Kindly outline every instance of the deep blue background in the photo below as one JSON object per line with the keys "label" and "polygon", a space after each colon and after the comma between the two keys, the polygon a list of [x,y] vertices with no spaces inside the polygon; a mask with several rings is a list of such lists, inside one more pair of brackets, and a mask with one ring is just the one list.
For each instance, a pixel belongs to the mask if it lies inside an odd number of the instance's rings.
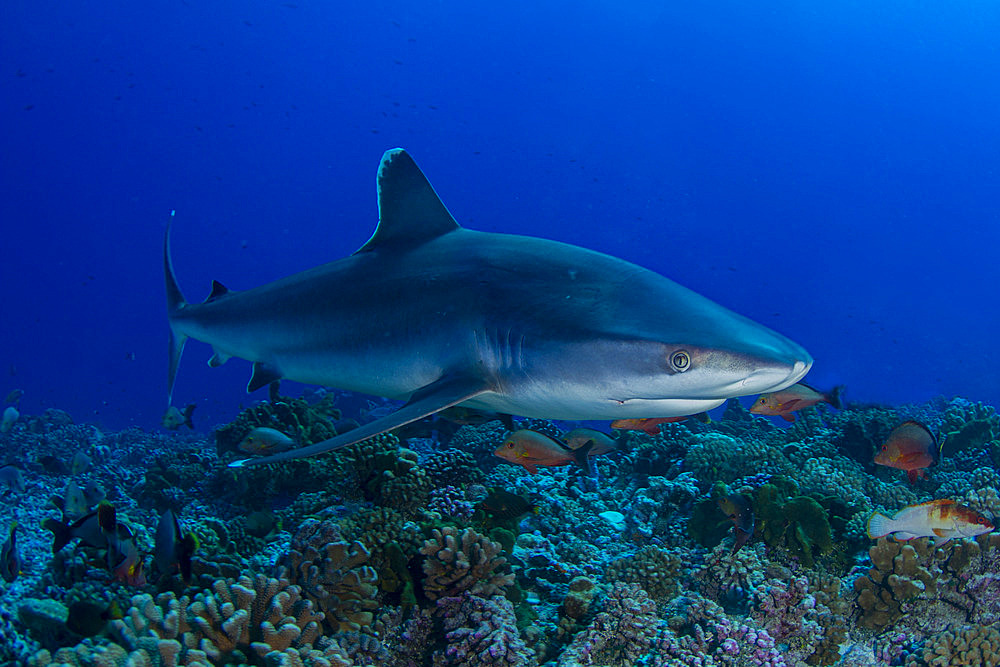
{"label": "deep blue background", "polygon": [[[203,299],[213,278],[239,290],[343,256],[367,240],[376,222],[375,169],[385,148],[408,148],[460,222],[474,229],[527,234],[573,242],[651,267],[803,343],[818,360],[809,380],[821,387],[844,382],[853,400],[900,402],[956,394],[1000,404],[1000,354],[997,350],[1000,225],[1000,6],[991,0],[946,3],[880,2],[673,3],[649,2],[363,2],[259,2],[6,0],[0,7],[0,249],[0,396],[13,387],[25,388],[24,411],[56,406],[111,427],[157,425],[164,406],[166,332],[160,246],[168,211],[177,209],[173,259],[188,299]],[[210,371],[207,346],[191,342],[181,368],[175,403],[197,401],[202,425],[229,420],[241,402],[250,367],[238,360]]]}

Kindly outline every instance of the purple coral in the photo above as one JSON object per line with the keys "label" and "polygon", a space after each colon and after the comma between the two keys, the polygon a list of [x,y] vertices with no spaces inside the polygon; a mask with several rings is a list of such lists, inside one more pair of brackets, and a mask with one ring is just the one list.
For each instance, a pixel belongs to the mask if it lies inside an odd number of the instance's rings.
{"label": "purple coral", "polygon": [[431,491],[427,509],[438,513],[442,516],[465,520],[470,519],[474,512],[474,504],[466,499],[465,494],[461,489],[449,485]]}
{"label": "purple coral", "polygon": [[497,667],[510,666],[525,667],[536,664],[534,652],[526,646],[517,631],[515,614],[511,602],[499,594],[485,599],[465,591],[461,596],[440,598],[437,602],[437,614],[442,617],[447,647],[435,655],[435,665],[452,665],[466,667]]}

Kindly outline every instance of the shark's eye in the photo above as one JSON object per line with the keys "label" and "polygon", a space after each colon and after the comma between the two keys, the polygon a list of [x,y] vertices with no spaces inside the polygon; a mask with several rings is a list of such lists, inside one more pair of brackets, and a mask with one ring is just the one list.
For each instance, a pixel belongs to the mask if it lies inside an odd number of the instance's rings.
{"label": "shark's eye", "polygon": [[690,368],[691,360],[690,356],[685,350],[679,350],[672,353],[669,358],[670,365],[673,370],[679,373],[684,372]]}

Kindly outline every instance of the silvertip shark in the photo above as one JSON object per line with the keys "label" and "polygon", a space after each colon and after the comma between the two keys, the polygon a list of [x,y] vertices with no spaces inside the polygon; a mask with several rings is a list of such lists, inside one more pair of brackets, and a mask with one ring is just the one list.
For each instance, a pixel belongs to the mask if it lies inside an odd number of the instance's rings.
{"label": "silvertip shark", "polygon": [[796,343],[656,273],[611,256],[556,241],[464,229],[456,222],[407,151],[397,148],[384,153],[377,175],[379,221],[372,237],[353,255],[246,291],[231,291],[216,281],[203,304],[184,301],[171,265],[169,224],[163,242],[169,333],[168,401],[186,339],[192,338],[212,345],[211,367],[237,356],[254,364],[248,393],[282,378],[407,401],[398,411],[325,441],[271,456],[233,461],[231,467],[265,464],[311,456],[345,447],[456,405],[544,419],[601,420],[689,415],[712,409],[732,397],[780,390],[800,380],[812,366],[812,357]]}

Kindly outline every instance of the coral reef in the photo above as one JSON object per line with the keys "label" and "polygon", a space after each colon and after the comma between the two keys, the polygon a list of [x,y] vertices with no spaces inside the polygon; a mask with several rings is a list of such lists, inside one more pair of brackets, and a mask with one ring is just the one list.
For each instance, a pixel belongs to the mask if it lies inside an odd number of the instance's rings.
{"label": "coral reef", "polygon": [[[199,433],[163,435],[133,429],[109,434],[58,411],[23,416],[0,441],[13,460],[24,461],[24,488],[0,484],[0,526],[17,520],[22,566],[13,581],[4,581],[5,608],[0,613],[0,665],[191,665],[440,667],[446,665],[655,665],[659,666],[910,665],[992,664],[1000,639],[1000,531],[944,543],[867,538],[866,524],[873,511],[893,512],[930,499],[949,498],[991,517],[1000,516],[1000,419],[993,408],[960,398],[915,406],[851,406],[844,410],[810,409],[792,425],[748,413],[739,401],[729,401],[721,420],[663,424],[657,436],[630,430],[616,433],[617,452],[595,458],[595,478],[568,467],[529,473],[492,455],[506,430],[500,422],[433,431],[405,441],[388,433],[313,459],[239,470],[224,467],[240,437],[254,425],[278,426],[304,443],[336,430],[337,410],[361,399],[326,392],[322,403],[289,398],[255,406],[216,434],[217,449]],[[133,586],[113,579],[106,549],[74,544],[51,554],[51,535],[39,528],[45,519],[58,518],[70,481],[111,503],[131,531],[147,573],[162,556],[156,530],[162,510],[171,508],[198,542],[187,580],[176,572]],[[917,418],[941,434],[945,452],[926,479],[910,485],[899,471],[871,466],[871,453],[900,421]],[[744,495],[754,518],[751,538],[734,552],[733,520],[719,510],[719,497]],[[535,420],[526,424],[559,438],[574,425]],[[79,452],[77,475],[69,466]]]}

